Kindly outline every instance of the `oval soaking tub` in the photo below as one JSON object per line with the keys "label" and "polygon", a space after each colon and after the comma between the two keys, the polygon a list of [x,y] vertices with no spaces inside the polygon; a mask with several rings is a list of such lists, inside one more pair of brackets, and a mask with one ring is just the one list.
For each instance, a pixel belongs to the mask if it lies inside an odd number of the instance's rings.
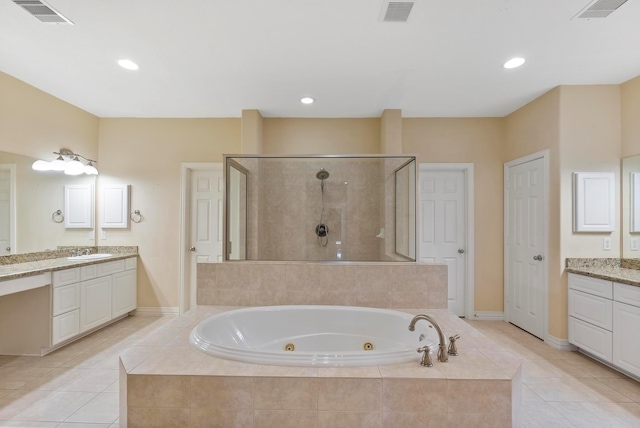
{"label": "oval soaking tub", "polygon": [[302,366],[359,366],[393,364],[419,360],[420,356],[416,351],[418,347],[432,346],[432,352],[437,352],[438,338],[436,331],[426,322],[417,324],[414,332],[409,331],[408,326],[414,315],[393,310],[342,306],[273,306],[238,309],[214,315],[200,322],[190,334],[190,344],[204,352],[222,358],[260,364]]}

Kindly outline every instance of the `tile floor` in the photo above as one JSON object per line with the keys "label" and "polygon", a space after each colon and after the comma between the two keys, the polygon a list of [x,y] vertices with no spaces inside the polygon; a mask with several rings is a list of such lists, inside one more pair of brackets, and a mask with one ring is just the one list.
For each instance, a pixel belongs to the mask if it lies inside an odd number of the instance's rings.
{"label": "tile floor", "polygon": [[[50,427],[71,428],[94,427],[118,427],[118,357],[144,360],[168,347],[185,345],[175,339],[190,329],[203,317],[201,312],[198,317],[129,317],[44,357],[20,357],[0,356],[0,427]],[[523,363],[524,395],[524,427],[640,427],[640,383],[616,372],[578,353],[557,351],[519,329],[504,322],[469,321],[472,326],[487,336],[489,342],[482,352],[490,352],[492,361],[504,371],[515,370],[519,364]],[[458,345],[462,351],[464,342],[462,338]],[[135,347],[137,352],[128,352]]]}

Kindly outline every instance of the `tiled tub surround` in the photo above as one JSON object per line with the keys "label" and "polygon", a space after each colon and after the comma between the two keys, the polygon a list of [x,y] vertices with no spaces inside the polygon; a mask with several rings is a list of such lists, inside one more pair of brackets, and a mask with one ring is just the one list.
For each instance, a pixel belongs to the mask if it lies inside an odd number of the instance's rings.
{"label": "tiled tub surround", "polygon": [[447,265],[411,263],[352,263],[346,264],[298,262],[226,262],[228,263],[198,263],[197,300],[198,305],[243,306],[302,305],[306,304],[360,306],[384,308],[417,308],[440,309],[447,308]]}
{"label": "tiled tub surround", "polygon": [[[415,362],[405,364],[348,368],[267,366],[225,360],[210,356],[191,348],[188,343],[189,330],[202,319],[230,308],[200,306],[185,317],[176,319],[172,327],[149,337],[132,349],[120,361],[120,426],[137,427],[293,427],[446,427],[503,427],[520,426],[522,395],[520,361],[515,359],[506,364],[504,353],[495,353],[495,347],[484,335],[446,310],[423,310],[410,312],[427,312],[439,322],[447,336],[457,333],[461,335],[458,356],[445,363],[435,362],[432,368],[421,367],[418,352]],[[149,348],[171,340],[173,348],[151,353]]]}

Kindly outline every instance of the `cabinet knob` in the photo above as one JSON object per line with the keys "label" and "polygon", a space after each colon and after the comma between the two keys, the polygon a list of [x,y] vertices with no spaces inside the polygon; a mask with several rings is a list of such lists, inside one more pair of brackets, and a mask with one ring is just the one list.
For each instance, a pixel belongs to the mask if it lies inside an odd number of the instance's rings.
{"label": "cabinet knob", "polygon": [[534,256],[533,259],[537,261],[542,261],[543,258],[542,255],[536,255],[538,256]]}
{"label": "cabinet knob", "polygon": [[465,253],[465,250],[463,249],[458,249],[458,253],[461,254]]}

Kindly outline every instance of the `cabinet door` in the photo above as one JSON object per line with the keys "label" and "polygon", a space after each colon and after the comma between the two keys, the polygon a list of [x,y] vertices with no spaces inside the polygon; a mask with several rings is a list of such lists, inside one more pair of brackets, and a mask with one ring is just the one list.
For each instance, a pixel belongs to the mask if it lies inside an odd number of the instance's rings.
{"label": "cabinet door", "polygon": [[638,330],[638,325],[640,325],[640,307],[633,306],[617,302],[614,302],[614,319],[613,342],[613,364],[637,376],[640,376],[640,344]]}
{"label": "cabinet door", "polygon": [[111,313],[112,277],[108,276],[87,281],[81,283],[80,329],[82,333],[111,320]]}
{"label": "cabinet door", "polygon": [[112,288],[112,318],[114,318],[127,313],[135,309],[137,305],[137,282],[136,278],[137,270],[135,269],[114,274],[112,277],[113,279]]}

